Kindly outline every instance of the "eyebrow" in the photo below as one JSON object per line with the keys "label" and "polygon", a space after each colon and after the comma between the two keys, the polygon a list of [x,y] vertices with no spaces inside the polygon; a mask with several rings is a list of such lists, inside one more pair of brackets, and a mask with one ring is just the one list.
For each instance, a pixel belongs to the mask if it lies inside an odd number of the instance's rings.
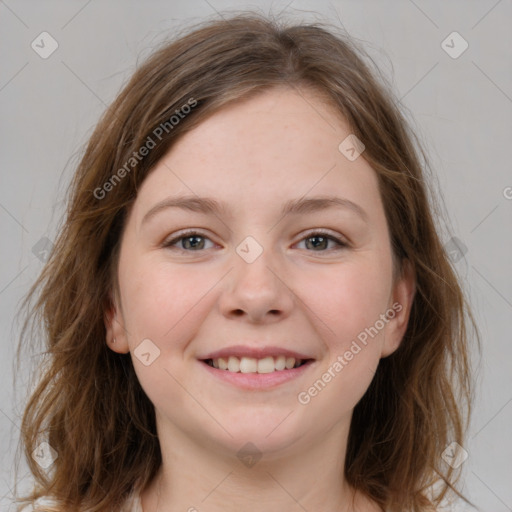
{"label": "eyebrow", "polygon": [[[368,216],[364,209],[359,205],[345,198],[334,196],[316,196],[318,197],[304,198],[306,197],[288,201],[283,207],[280,215],[284,216],[290,214],[302,215],[337,207],[345,209],[353,212],[360,216],[364,221],[368,221]],[[212,198],[195,196],[183,196],[169,197],[159,202],[150,209],[144,216],[141,222],[142,225],[161,211],[171,208],[178,208],[189,211],[206,214],[224,215],[228,212],[226,205]]]}

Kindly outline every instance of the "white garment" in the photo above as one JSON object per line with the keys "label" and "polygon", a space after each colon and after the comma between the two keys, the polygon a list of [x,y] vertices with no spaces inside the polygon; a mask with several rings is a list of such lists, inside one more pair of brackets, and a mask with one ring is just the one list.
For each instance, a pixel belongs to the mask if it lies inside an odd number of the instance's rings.
{"label": "white garment", "polygon": [[141,498],[140,493],[134,490],[131,495],[127,499],[123,508],[123,512],[143,512]]}
{"label": "white garment", "polygon": [[[141,498],[140,493],[134,490],[129,496],[126,500],[122,510],[124,512],[143,512]],[[44,506],[55,506],[56,502],[51,498],[47,497],[45,498],[39,498],[33,506],[28,505],[22,509],[22,512],[34,512],[34,510],[44,510]]]}

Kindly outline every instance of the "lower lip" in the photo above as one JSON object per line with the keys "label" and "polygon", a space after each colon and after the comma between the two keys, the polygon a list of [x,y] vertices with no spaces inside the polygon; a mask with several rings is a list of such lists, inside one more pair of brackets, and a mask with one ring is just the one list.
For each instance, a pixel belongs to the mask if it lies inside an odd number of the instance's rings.
{"label": "lower lip", "polygon": [[297,378],[303,374],[316,362],[312,360],[299,367],[290,369],[261,374],[257,373],[249,373],[233,372],[226,370],[216,369],[203,361],[199,361],[203,367],[214,376],[226,382],[247,390],[260,390],[273,388]]}

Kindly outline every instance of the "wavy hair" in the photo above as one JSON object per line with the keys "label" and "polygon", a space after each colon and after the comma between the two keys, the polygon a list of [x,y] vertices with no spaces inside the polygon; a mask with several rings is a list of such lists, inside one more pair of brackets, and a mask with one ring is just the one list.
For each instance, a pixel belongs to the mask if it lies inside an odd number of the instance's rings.
{"label": "wavy hair", "polygon": [[[18,348],[18,364],[23,346],[33,347],[37,339],[44,345],[44,358],[23,413],[20,442],[35,482],[30,494],[17,502],[34,504],[40,497],[51,496],[56,503],[45,511],[118,511],[133,489],[143,490],[162,464],[154,408],[138,382],[129,354],[114,353],[105,342],[104,312],[109,303],[109,291],[117,288],[117,266],[124,223],[142,182],[179,137],[228,104],[277,86],[308,87],[321,95],[348,122],[352,132],[365,144],[364,156],[377,174],[398,271],[408,259],[415,269],[416,289],[408,326],[400,347],[389,357],[382,359],[369,389],[354,409],[345,463],[346,480],[389,512],[429,510],[457,491],[460,474],[441,459],[442,452],[453,440],[463,446],[472,402],[468,325],[479,335],[458,278],[441,243],[436,215],[440,212],[427,180],[428,159],[389,85],[371,59],[355,40],[326,23],[292,24],[253,13],[242,13],[219,20],[208,20],[159,47],[138,68],[100,120],[89,141],[70,184],[65,219],[47,263],[22,304],[27,310]],[[43,438],[59,456],[46,473],[31,456]],[[127,168],[126,164],[161,126],[167,126],[154,148]],[[168,121],[183,105],[196,105],[171,128]],[[112,191],[103,192],[108,181]]]}

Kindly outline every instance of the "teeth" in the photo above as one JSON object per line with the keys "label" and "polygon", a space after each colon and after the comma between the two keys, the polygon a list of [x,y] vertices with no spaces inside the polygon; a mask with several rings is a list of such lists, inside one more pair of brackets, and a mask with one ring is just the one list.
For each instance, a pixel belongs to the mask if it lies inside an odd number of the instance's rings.
{"label": "teeth", "polygon": [[241,374],[242,373],[254,373],[258,371],[258,362],[257,360],[252,358],[242,357],[240,360],[239,366]]}
{"label": "teeth", "polygon": [[286,360],[285,356],[280,356],[275,359],[275,370],[279,370],[280,371],[285,369],[286,365]]}
{"label": "teeth", "polygon": [[274,357],[270,356],[260,359],[245,357],[240,358],[232,356],[228,358],[221,358],[208,360],[209,364],[215,368],[232,372],[251,373],[257,373],[261,374],[288,369],[296,368],[302,364],[303,360],[282,356]]}
{"label": "teeth", "polygon": [[229,357],[228,362],[228,370],[232,372],[239,372],[240,370],[240,359],[239,359],[235,357]]}
{"label": "teeth", "polygon": [[275,371],[275,365],[274,358],[270,356],[259,360],[257,362],[257,372],[261,374],[262,373],[270,373],[274,371]]}

